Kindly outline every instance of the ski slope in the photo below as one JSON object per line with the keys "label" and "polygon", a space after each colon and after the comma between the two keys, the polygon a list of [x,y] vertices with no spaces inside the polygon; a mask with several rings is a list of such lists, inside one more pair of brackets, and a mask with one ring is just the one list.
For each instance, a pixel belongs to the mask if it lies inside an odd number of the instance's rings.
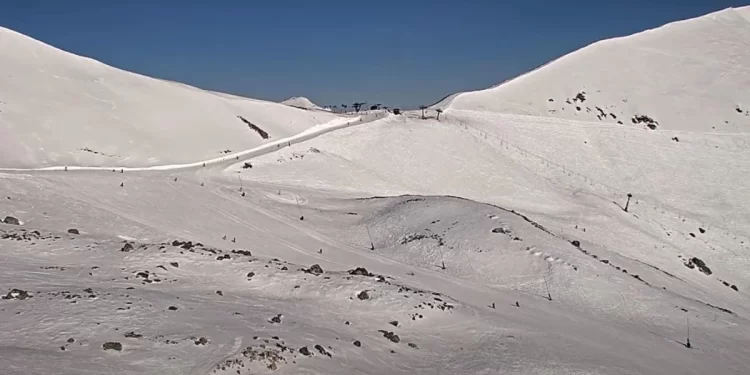
{"label": "ski slope", "polygon": [[290,136],[338,118],[325,112],[310,112],[280,104],[215,93],[178,83],[151,78],[113,68],[94,60],[68,53],[7,29],[0,28],[0,118],[0,167],[30,168],[60,165],[144,167],[171,164],[180,164],[215,158],[225,154],[262,145],[266,140],[237,116],[242,117],[268,133],[270,141]]}
{"label": "ski slope", "polygon": [[728,9],[693,19],[677,22],[630,36],[601,41],[564,56],[524,75],[489,89],[452,95],[437,104],[435,108],[499,112],[615,124],[644,128],[644,123],[633,124],[634,116],[646,116],[658,122],[657,129],[727,133],[747,133],[750,128],[750,92],[745,89],[750,83],[747,66],[750,66],[750,7]]}
{"label": "ski slope", "polygon": [[[612,77],[597,49],[614,41],[604,41],[496,88],[446,98],[440,120],[408,112],[404,115],[338,117],[174,85],[165,98],[181,90],[253,107],[244,118],[265,129],[262,122],[250,117],[279,111],[278,124],[301,115],[306,124],[288,133],[269,127],[270,139],[246,143],[218,156],[196,147],[175,156],[118,142],[129,158],[75,163],[72,154],[40,134],[38,141],[51,147],[0,155],[0,221],[10,215],[19,222],[0,223],[0,298],[0,367],[7,374],[497,374],[750,374],[750,272],[750,178],[750,137],[740,126],[708,129],[678,110],[647,114],[660,121],[657,127],[545,112],[531,98],[549,99],[535,85],[544,78],[554,90],[571,88],[568,59],[594,67],[591,80],[603,94],[658,76],[671,79],[642,85],[634,98],[669,101],[663,90],[680,90],[685,108],[700,108],[716,122],[725,112],[706,98],[743,94],[740,77],[735,86],[714,77],[739,77],[723,64],[671,65],[674,70],[692,66],[706,79],[665,75],[661,62]],[[658,41],[680,50],[676,39],[692,41],[692,54],[728,62],[746,52],[731,35],[742,35],[748,7],[669,25],[619,41],[638,51]],[[76,71],[88,71],[93,62],[57,51],[8,31],[0,42],[40,47],[39,55],[56,53]],[[28,140],[30,133],[12,124],[1,130]],[[154,138],[137,129],[138,144],[148,144]],[[530,99],[513,102],[511,91]],[[597,99],[592,89],[584,104]],[[633,104],[622,113],[644,109]],[[11,142],[17,150],[31,143]],[[625,212],[626,194],[634,194]],[[87,133],[75,124],[70,132]],[[76,107],[83,118],[89,108]],[[136,120],[145,114],[127,112]]]}

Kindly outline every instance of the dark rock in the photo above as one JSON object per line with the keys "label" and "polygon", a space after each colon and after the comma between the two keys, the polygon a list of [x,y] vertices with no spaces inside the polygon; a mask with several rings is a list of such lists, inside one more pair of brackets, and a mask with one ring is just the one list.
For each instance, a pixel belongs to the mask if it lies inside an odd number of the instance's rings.
{"label": "dark rock", "polygon": [[703,234],[707,231],[706,230],[702,228],[699,228],[700,233]]}
{"label": "dark rock", "polygon": [[174,267],[177,268],[179,268],[179,263],[177,262],[170,262],[169,264]]}
{"label": "dark rock", "polygon": [[75,341],[75,339],[73,338],[69,338],[68,340],[67,338],[67,343],[74,343]]}
{"label": "dark rock", "polygon": [[221,255],[215,259],[220,261],[222,260],[231,259],[231,256],[228,254],[223,254],[225,255]]}
{"label": "dark rock", "polygon": [[387,331],[383,330],[379,330],[378,332],[381,332],[385,338],[386,338],[395,343],[399,343],[400,341],[400,339],[398,335],[392,332]]}
{"label": "dark rock", "polygon": [[168,310],[172,311],[176,311],[179,309],[175,306],[170,306],[169,305]]}
{"label": "dark rock", "polygon": [[492,233],[510,234],[510,231],[505,229],[506,228],[494,228],[493,230],[492,228]]}
{"label": "dark rock", "polygon": [[208,341],[205,337],[200,337],[198,340],[194,341],[194,344],[197,345],[205,345],[209,342]]}
{"label": "dark rock", "polygon": [[133,331],[131,331],[124,334],[124,337],[129,338],[141,338],[143,337],[142,334],[137,333]]}
{"label": "dark rock", "polygon": [[691,232],[692,233],[689,233],[690,236],[695,238],[697,236],[695,234]]}
{"label": "dark rock", "polygon": [[303,347],[298,350],[300,354],[307,356],[311,356],[313,355],[309,350],[307,347]]}
{"label": "dark rock", "polygon": [[388,323],[392,325],[394,325],[392,326],[398,327],[398,323],[399,325],[398,321],[392,321]]}
{"label": "dark rock", "polygon": [[308,272],[317,275],[319,275],[323,273],[324,272],[320,265],[316,264],[314,264],[306,271]]}
{"label": "dark rock", "polygon": [[253,167],[251,163],[247,162],[245,162],[242,167],[244,169],[249,169]]}
{"label": "dark rock", "polygon": [[219,290],[217,292],[216,290],[216,294],[220,296],[223,296],[223,292]]}
{"label": "dark rock", "polygon": [[707,275],[711,275],[713,273],[712,272],[709,267],[705,264],[705,262],[700,259],[696,257],[694,257],[690,259],[685,263],[685,266],[692,269],[697,267],[701,272]]}
{"label": "dark rock", "polygon": [[18,289],[12,289],[7,295],[2,297],[2,299],[7,300],[13,300],[11,299],[19,300],[23,300],[34,297],[31,295],[26,291]]}
{"label": "dark rock", "polygon": [[738,287],[735,285],[731,285],[730,288],[736,291],[738,291]]}
{"label": "dark rock", "polygon": [[573,246],[578,247],[580,247],[580,242],[578,240],[574,240],[570,242]]}
{"label": "dark rock", "polygon": [[347,272],[351,275],[368,276],[373,276],[373,274],[367,271],[365,268],[361,267],[357,267],[357,268],[353,270],[350,270]]}
{"label": "dark rock", "polygon": [[361,292],[356,296],[361,300],[368,300],[370,298],[368,292],[367,294],[367,290],[365,290]]}
{"label": "dark rock", "polygon": [[6,216],[4,220],[3,219],[3,223],[10,225],[20,225],[20,221],[16,218],[11,216]]}
{"label": "dark rock", "polygon": [[279,314],[271,318],[270,322],[274,323],[279,324],[282,322],[281,317],[282,319],[282,314]]}
{"label": "dark rock", "polygon": [[127,243],[122,247],[121,251],[124,252],[129,252],[133,250],[134,248],[132,244],[131,243]]}
{"label": "dark rock", "polygon": [[255,272],[250,272],[247,274],[247,278],[251,278],[255,276],[256,275]]}
{"label": "dark rock", "polygon": [[353,343],[353,345],[357,347],[361,347],[361,342],[359,340],[355,340]]}
{"label": "dark rock", "polygon": [[321,355],[325,355],[329,357],[331,357],[331,355],[330,353],[326,351],[324,347],[318,344],[317,343],[314,347]]}
{"label": "dark rock", "polygon": [[107,342],[102,345],[102,346],[104,350],[112,350],[121,351],[122,349],[122,344],[118,342]]}
{"label": "dark rock", "polygon": [[78,235],[80,234],[78,230],[76,229],[69,229],[68,228],[67,233],[72,234]]}
{"label": "dark rock", "polygon": [[408,343],[408,346],[415,349],[418,349],[418,346],[416,344],[412,343]]}
{"label": "dark rock", "polygon": [[233,250],[231,251],[233,254],[237,254],[247,256],[249,257],[253,255],[251,253],[250,251],[242,250]]}

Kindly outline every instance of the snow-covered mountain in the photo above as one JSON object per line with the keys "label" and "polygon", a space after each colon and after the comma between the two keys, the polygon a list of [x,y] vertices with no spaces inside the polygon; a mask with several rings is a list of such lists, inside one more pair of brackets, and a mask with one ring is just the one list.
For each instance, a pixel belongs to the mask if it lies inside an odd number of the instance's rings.
{"label": "snow-covered mountain", "polygon": [[[257,146],[264,142],[263,131],[271,139],[283,138],[335,119],[333,114],[305,111],[279,104],[212,92],[181,84],[152,78],[120,70],[91,59],[71,54],[7,29],[0,29],[0,167],[33,167],[57,165],[128,166],[134,167],[193,162]],[[247,122],[254,124],[262,132],[253,130]]]}
{"label": "snow-covered mountain", "polygon": [[281,102],[281,103],[290,106],[304,109],[313,110],[330,111],[330,109],[321,107],[317,105],[305,97],[292,97]]}
{"label": "snow-covered mountain", "polygon": [[[725,116],[709,92],[720,85],[741,98],[743,89],[719,78],[742,75],[721,64],[673,64],[668,73],[661,59],[623,74],[605,70],[606,54],[592,53],[606,41],[563,58],[525,76],[491,89],[455,95],[440,103],[445,113],[390,115],[336,118],[285,138],[278,136],[202,166],[200,150],[183,154],[196,166],[126,169],[120,174],[94,169],[0,171],[0,220],[10,215],[0,227],[0,331],[7,332],[0,344],[0,367],[9,373],[123,374],[498,374],[750,374],[750,229],[750,135],[734,122],[713,130],[689,119],[679,124],[680,108],[702,108],[711,122]],[[744,23],[725,20],[747,16],[747,8],[716,13],[621,39],[635,52],[665,38],[692,42],[691,55],[724,62],[744,56],[743,40],[727,38],[744,33]],[[598,119],[584,107],[634,83],[643,83],[616,117],[653,116],[659,125]],[[548,94],[539,75],[573,105],[585,105],[577,116],[548,111]],[[573,82],[569,60],[594,67],[581,100]],[[650,106],[671,89],[685,99],[675,111]],[[320,114],[269,103],[262,104],[290,116]],[[41,161],[59,150],[34,150]],[[19,162],[0,153],[0,166]],[[1,128],[13,136],[19,127]]]}
{"label": "snow-covered mountain", "polygon": [[564,56],[526,74],[489,89],[451,95],[435,106],[442,108],[500,112],[643,127],[653,122],[656,129],[699,131],[722,133],[750,132],[750,91],[746,90],[750,83],[750,75],[745,67],[750,66],[750,6],[724,10],[701,17],[670,24],[630,36],[601,41]]}

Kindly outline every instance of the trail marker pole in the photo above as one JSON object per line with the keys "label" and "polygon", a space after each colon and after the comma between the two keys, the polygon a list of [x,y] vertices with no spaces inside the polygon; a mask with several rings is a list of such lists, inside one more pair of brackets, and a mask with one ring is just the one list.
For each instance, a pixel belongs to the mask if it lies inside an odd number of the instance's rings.
{"label": "trail marker pole", "polygon": [[371,237],[370,230],[369,232],[369,227],[366,226],[367,233],[371,243],[371,249],[369,250],[373,250],[375,249],[374,247],[374,243]]}
{"label": "trail marker pole", "polygon": [[546,278],[546,274],[544,277],[545,286],[548,293],[548,298],[551,302],[552,300],[551,294],[550,292],[549,285]]}
{"label": "trail marker pole", "polygon": [[301,208],[297,197],[295,194],[295,199],[300,215],[300,219],[301,221],[304,220],[304,216],[302,215]]}

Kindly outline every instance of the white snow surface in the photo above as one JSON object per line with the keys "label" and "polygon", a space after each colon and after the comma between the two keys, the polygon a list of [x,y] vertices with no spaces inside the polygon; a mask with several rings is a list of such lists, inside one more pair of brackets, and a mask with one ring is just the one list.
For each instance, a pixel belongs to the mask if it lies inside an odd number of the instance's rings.
{"label": "white snow surface", "polygon": [[294,107],[312,110],[317,110],[330,111],[330,109],[324,108],[317,105],[305,97],[292,97],[285,100],[280,103]]}
{"label": "white snow surface", "polygon": [[0,28],[0,144],[0,167],[28,168],[61,165],[140,167],[193,162],[220,156],[223,152],[243,150],[261,145],[265,140],[237,117],[243,117],[268,133],[271,140],[291,136],[307,129],[337,119],[335,115],[324,112],[311,112],[279,104],[206,91],[183,84],[156,79],[120,70],[91,59],[71,54],[7,29]]}
{"label": "white snow surface", "polygon": [[[14,165],[0,153],[0,165],[21,168],[0,170],[0,220],[12,215],[21,225],[0,224],[0,296],[0,366],[2,374],[498,374],[750,374],[750,205],[750,135],[738,129],[709,130],[693,123],[670,127],[661,117],[655,131],[639,125],[514,111],[495,102],[501,86],[484,92],[459,94],[439,119],[422,120],[418,114],[336,119],[216,158],[186,151],[186,160],[131,168],[117,160],[123,171],[48,162]],[[747,8],[710,15],[690,22],[707,22],[730,15],[749,19]],[[684,77],[684,92],[699,93],[712,84]],[[726,42],[718,33],[715,42],[697,46],[694,55]],[[565,82],[567,70],[548,75],[551,82]],[[649,31],[657,36],[684,23]],[[706,112],[718,116],[724,112],[706,104]],[[532,93],[535,77],[542,69],[527,76]],[[644,85],[640,96],[657,97]],[[695,94],[683,99],[699,108]],[[50,160],[44,150],[36,152],[40,160]],[[625,212],[626,193],[634,194]],[[741,32],[741,23],[726,26]]]}
{"label": "white snow surface", "polygon": [[[521,76],[489,89],[451,95],[433,107],[500,112],[615,124],[619,121],[628,126],[645,127],[643,123],[633,124],[634,116],[647,116],[657,121],[659,129],[694,131],[708,131],[718,133],[748,133],[750,127],[750,79],[747,68],[750,64],[750,7],[728,9],[697,18],[673,23],[630,36],[601,41],[564,56]],[[580,93],[584,100],[575,100]]]}

